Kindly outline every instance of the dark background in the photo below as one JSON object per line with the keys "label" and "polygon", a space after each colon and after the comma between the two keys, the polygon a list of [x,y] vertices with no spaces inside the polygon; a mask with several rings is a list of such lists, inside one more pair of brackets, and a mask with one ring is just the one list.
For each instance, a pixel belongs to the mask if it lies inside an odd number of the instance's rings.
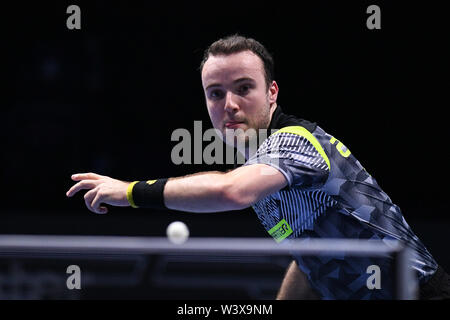
{"label": "dark background", "polygon": [[[35,234],[90,234],[163,236],[168,222],[181,219],[189,225],[192,236],[267,236],[251,209],[238,212],[196,214],[111,208],[108,215],[95,215],[85,208],[82,193],[68,200],[64,195],[72,184],[69,175],[79,172],[94,172],[129,181],[184,175],[200,171],[225,170],[227,166],[189,165],[173,165],[169,154],[176,143],[169,139],[176,128],[185,128],[193,132],[194,120],[202,120],[204,131],[211,126],[206,109],[198,68],[205,48],[219,38],[237,32],[261,41],[274,56],[276,79],[280,87],[279,102],[284,111],[315,122],[346,145],[401,209],[407,221],[441,264],[450,269],[445,249],[449,242],[447,209],[448,145],[447,117],[449,78],[448,25],[444,8],[430,2],[412,3],[311,1],[307,3],[219,2],[215,3],[152,1],[115,2],[105,1],[41,1],[4,6],[2,10],[2,71],[4,92],[1,107],[1,130],[0,179],[2,183],[0,232]],[[371,3],[381,6],[382,30],[368,30],[366,9]],[[66,9],[72,3],[81,7],[81,30],[68,30]]]}

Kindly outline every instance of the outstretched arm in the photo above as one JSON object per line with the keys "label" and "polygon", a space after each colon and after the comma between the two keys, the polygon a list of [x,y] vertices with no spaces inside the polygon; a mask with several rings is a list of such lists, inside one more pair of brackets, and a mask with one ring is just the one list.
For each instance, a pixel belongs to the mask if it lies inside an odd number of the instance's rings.
{"label": "outstretched arm", "polygon": [[[244,209],[260,199],[281,189],[286,186],[287,182],[284,176],[277,170],[265,164],[255,164],[241,167],[226,173],[220,172],[204,172],[182,177],[170,178],[164,188],[164,203],[168,209],[191,212],[218,212]],[[81,190],[89,190],[84,197],[87,208],[96,213],[107,213],[107,208],[101,203],[116,206],[129,206],[126,193],[129,183],[93,173],[72,175],[72,179],[79,182],[72,187],[67,193],[68,198]]]}

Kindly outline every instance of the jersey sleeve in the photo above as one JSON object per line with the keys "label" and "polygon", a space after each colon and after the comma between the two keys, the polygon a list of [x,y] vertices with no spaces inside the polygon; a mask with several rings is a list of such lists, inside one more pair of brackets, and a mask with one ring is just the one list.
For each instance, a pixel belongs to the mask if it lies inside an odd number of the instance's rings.
{"label": "jersey sleeve", "polygon": [[280,171],[285,177],[288,183],[288,187],[298,187],[305,190],[311,190],[320,189],[327,180],[329,171],[329,165],[325,159],[326,157],[322,149],[322,154],[317,150],[318,143],[312,135],[304,130],[301,131],[304,135],[288,132],[284,132],[280,130],[271,135],[261,144],[256,152],[244,165],[261,164],[266,164]]}

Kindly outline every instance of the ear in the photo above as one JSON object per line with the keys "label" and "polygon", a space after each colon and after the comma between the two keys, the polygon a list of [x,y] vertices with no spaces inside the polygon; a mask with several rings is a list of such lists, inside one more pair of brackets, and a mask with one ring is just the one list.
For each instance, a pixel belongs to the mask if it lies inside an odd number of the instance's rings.
{"label": "ear", "polygon": [[268,91],[268,96],[270,105],[271,104],[276,102],[277,101],[278,91],[279,93],[279,88],[276,82],[277,81],[272,81],[272,83],[269,88]]}

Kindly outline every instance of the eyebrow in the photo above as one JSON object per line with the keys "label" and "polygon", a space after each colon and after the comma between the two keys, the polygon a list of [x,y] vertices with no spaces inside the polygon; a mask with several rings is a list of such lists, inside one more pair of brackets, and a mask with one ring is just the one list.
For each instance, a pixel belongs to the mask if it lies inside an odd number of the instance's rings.
{"label": "eyebrow", "polygon": [[[249,81],[254,83],[255,81],[254,79],[247,77],[243,77],[233,81],[233,84],[240,84],[238,83]],[[222,86],[221,85],[220,83],[214,83],[207,86],[206,89],[207,90],[212,87],[218,86]]]}

